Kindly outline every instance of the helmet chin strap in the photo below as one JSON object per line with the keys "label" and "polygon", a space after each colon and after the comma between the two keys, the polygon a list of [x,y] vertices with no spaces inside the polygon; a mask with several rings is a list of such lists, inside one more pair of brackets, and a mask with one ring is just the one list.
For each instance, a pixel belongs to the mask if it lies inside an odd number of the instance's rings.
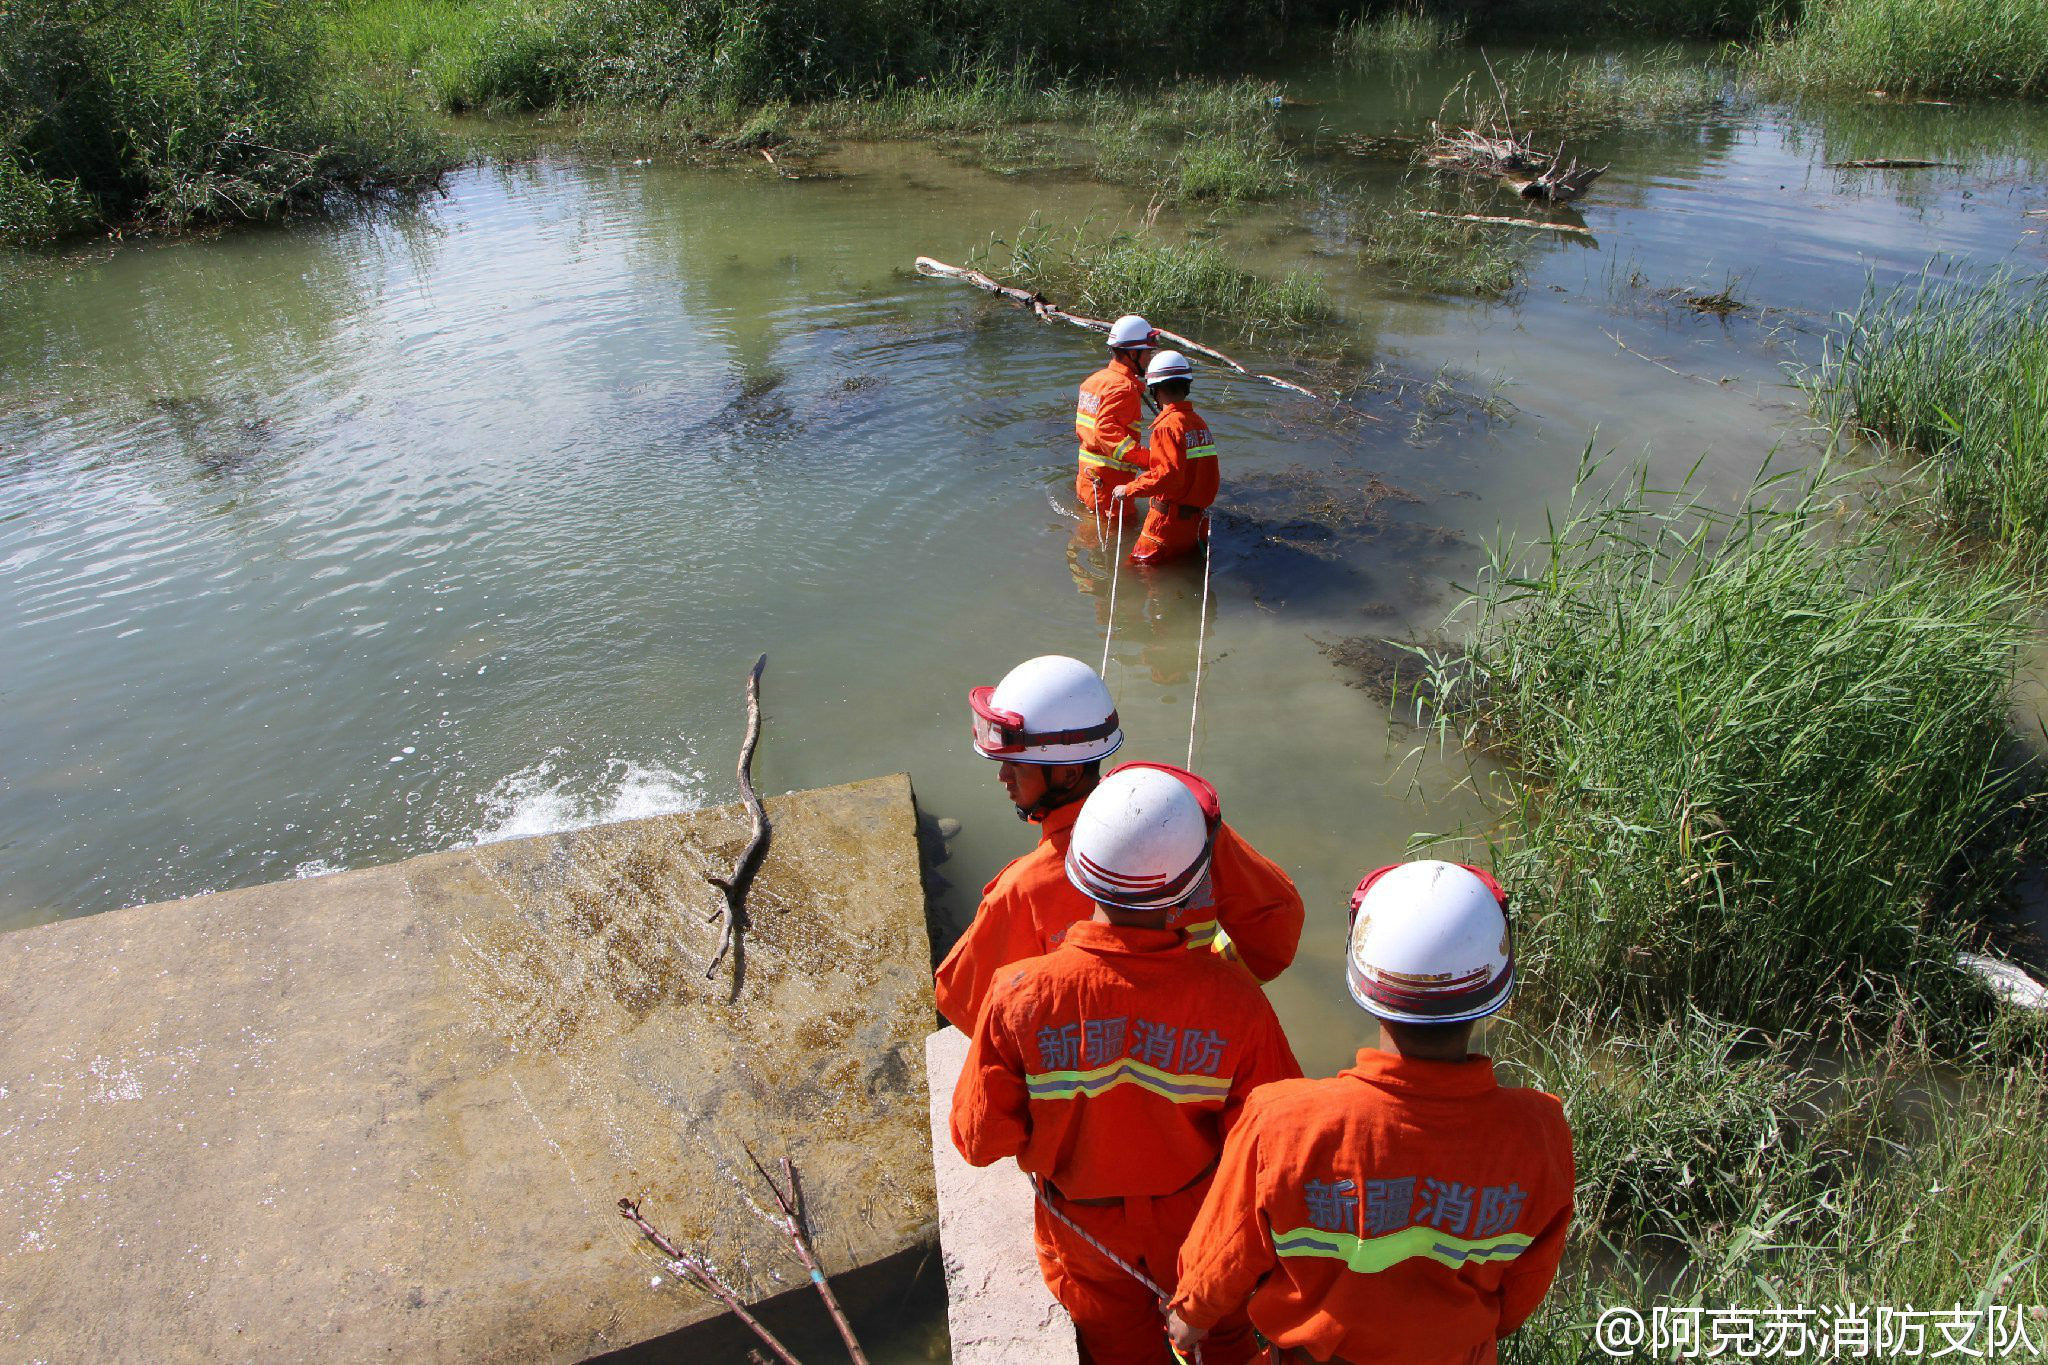
{"label": "helmet chin strap", "polygon": [[1017,816],[1022,822],[1030,823],[1041,819],[1053,811],[1085,798],[1093,787],[1085,777],[1066,787],[1055,788],[1048,783],[1038,800],[1031,805],[1014,807]]}

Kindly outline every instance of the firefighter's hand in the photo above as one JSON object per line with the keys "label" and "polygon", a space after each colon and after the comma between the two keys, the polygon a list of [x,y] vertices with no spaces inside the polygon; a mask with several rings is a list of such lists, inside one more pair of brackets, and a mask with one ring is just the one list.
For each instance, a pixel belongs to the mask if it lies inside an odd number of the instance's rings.
{"label": "firefighter's hand", "polygon": [[1194,1328],[1185,1322],[1177,1312],[1170,1312],[1167,1321],[1168,1333],[1175,1349],[1185,1355],[1191,1354],[1203,1339],[1209,1334],[1207,1329]]}
{"label": "firefighter's hand", "polygon": [[1113,500],[1120,501],[1127,499],[1129,495],[1129,489],[1128,485],[1119,485],[1112,490],[1110,495]]}

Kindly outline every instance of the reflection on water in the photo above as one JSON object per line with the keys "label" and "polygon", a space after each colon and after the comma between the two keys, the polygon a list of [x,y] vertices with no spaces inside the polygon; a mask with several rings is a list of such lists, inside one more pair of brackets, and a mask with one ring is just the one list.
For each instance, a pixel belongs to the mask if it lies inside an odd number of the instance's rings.
{"label": "reflection on water", "polygon": [[[0,290],[0,926],[729,798],[746,666],[767,651],[767,731],[755,773],[770,792],[907,768],[927,809],[959,818],[945,908],[964,919],[983,880],[1029,841],[965,742],[963,693],[1034,652],[1102,657],[1109,556],[1071,509],[1071,394],[1100,344],[908,270],[918,253],[954,260],[1025,220],[1135,222],[1147,206],[1125,190],[1071,176],[993,177],[930,148],[846,147],[820,177],[536,162],[464,172],[441,202],[384,219],[85,251],[68,270],[16,257]],[[1336,1066],[1360,1029],[1334,982],[1344,894],[1361,868],[1400,856],[1411,833],[1478,819],[1456,779],[1331,665],[1324,644],[1435,630],[1501,528],[1533,530],[1566,495],[1586,444],[1741,488],[1772,446],[1789,463],[1817,452],[1784,362],[1806,358],[1866,284],[1914,273],[1935,251],[2037,267],[2045,121],[2038,110],[1868,102],[1722,116],[1652,133],[1605,132],[1575,151],[1612,168],[1579,210],[1595,241],[1522,241],[1529,282],[1506,304],[1413,295],[1353,264],[1338,203],[1260,207],[1218,225],[1263,271],[1318,270],[1346,313],[1347,346],[1311,377],[1359,396],[1331,409],[1204,367],[1195,395],[1224,452],[1195,761],[1218,781],[1234,823],[1296,874],[1313,907],[1302,963],[1273,992],[1310,1068]],[[1138,758],[1185,754],[1203,597],[1198,565],[1119,576],[1109,672]],[[1295,72],[1290,127],[1322,169],[1384,197],[1410,173],[1369,139],[1421,130],[1471,55],[1376,73]],[[1842,172],[1826,162],[1904,154],[1962,164],[1924,172]],[[1675,304],[1682,289],[1730,292],[1748,306],[1723,320]]]}

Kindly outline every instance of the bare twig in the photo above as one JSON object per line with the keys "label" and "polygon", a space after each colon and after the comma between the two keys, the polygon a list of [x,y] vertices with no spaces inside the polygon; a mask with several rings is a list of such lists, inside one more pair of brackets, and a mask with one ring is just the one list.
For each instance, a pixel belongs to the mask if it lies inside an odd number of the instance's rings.
{"label": "bare twig", "polygon": [[1496,91],[1502,109],[1504,124],[1510,140],[1518,141],[1513,125],[1505,90],[1494,69],[1489,57],[1482,47],[1481,55],[1487,71]]}
{"label": "bare twig", "polygon": [[799,1178],[795,1167],[787,1156],[781,1157],[781,1169],[789,1187],[787,1194],[748,1148],[748,1158],[770,1189],[781,1212],[780,1219],[774,1219],[789,1237],[799,1260],[807,1271],[844,1341],[854,1365],[868,1365],[867,1359],[848,1319],[831,1288],[810,1238]]}
{"label": "bare twig", "polygon": [[1599,329],[1621,349],[1676,376],[1690,379],[1712,387],[1720,387],[1719,383],[1699,375],[1681,371],[1668,364],[1627,345],[1619,336],[1604,328]]}
{"label": "bare twig", "polygon": [[709,978],[732,946],[736,933],[743,932],[747,925],[744,905],[746,893],[755,875],[770,832],[764,808],[754,788],[749,770],[760,732],[759,686],[767,656],[763,653],[752,668],[747,685],[748,726],[737,767],[740,790],[752,822],[752,835],[728,878],[720,878],[707,873],[704,878],[723,892],[723,923],[719,946],[705,973]]}
{"label": "bare twig", "polygon": [[[1107,333],[1111,328],[1109,323],[1070,312],[1056,306],[1039,293],[1001,284],[983,272],[949,265],[923,256],[916,258],[916,268],[920,274],[962,281],[1029,309],[1043,321],[1058,320],[1092,331]],[[1159,328],[1160,336],[1182,347],[1216,359],[1239,373],[1306,397],[1327,398],[1302,386],[1269,374],[1254,372],[1222,352],[1179,334]]]}
{"label": "bare twig", "polygon": [[683,1252],[643,1217],[635,1200],[623,1197],[617,1202],[622,1216],[632,1222],[652,1244],[669,1259],[669,1268],[677,1277],[697,1285],[718,1299],[754,1333],[786,1365],[802,1365],[760,1321],[751,1314],[735,1292],[722,1281],[703,1258]]}

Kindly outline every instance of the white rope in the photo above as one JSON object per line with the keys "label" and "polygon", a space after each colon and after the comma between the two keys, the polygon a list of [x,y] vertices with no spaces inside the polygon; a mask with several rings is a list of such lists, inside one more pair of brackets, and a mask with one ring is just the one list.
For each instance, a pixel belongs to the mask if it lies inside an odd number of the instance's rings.
{"label": "white rope", "polygon": [[1210,592],[1210,567],[1213,562],[1214,544],[1214,533],[1212,525],[1210,538],[1203,546],[1204,562],[1196,660],[1186,768],[1192,772],[1206,638],[1206,618]]}
{"label": "white rope", "polygon": [[1112,561],[1112,577],[1106,625],[1102,667],[1099,671],[1106,682],[1111,642],[1113,637],[1115,604],[1122,557],[1122,545],[1125,509],[1112,499],[1110,516],[1116,523],[1115,552]]}
{"label": "white rope", "polygon": [[[1034,1177],[1032,1184],[1038,1199],[1053,1216],[1109,1261],[1137,1281],[1159,1300],[1163,1313],[1171,1300],[1172,1295],[1089,1233],[1057,1207],[1046,1193],[1043,1181]],[[1194,1350],[1193,1365],[1202,1365],[1202,1349],[1197,1345]],[[1173,1348],[1178,1357],[1178,1348]]]}

